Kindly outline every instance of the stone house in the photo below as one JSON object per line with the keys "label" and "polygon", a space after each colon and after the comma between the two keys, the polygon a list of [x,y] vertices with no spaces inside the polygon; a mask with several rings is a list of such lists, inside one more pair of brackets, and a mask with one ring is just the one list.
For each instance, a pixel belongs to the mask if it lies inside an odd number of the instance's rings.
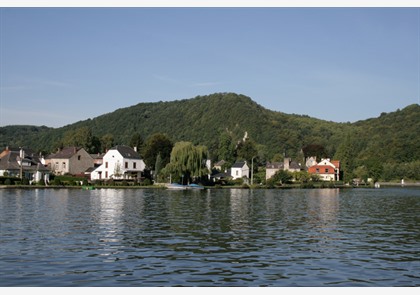
{"label": "stone house", "polygon": [[52,172],[57,175],[62,175],[66,174],[75,175],[81,175],[85,173],[85,171],[94,166],[94,160],[90,154],[83,148],[77,147],[65,147],[65,148],[58,150],[58,152],[47,156],[45,159],[45,164],[49,166]]}
{"label": "stone house", "polygon": [[298,163],[290,158],[284,158],[283,162],[275,162],[271,163],[267,162],[266,167],[266,180],[271,178],[277,171],[282,170],[293,172],[301,171],[302,169],[301,164]]}

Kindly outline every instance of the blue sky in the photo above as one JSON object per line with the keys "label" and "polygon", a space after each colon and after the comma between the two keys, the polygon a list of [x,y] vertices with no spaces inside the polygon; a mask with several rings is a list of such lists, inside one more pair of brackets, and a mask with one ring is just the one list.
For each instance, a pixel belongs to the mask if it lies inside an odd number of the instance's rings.
{"label": "blue sky", "polygon": [[59,127],[143,102],[170,101],[221,92],[232,92],[247,95],[265,108],[290,114],[302,114],[321,119],[338,122],[352,122],[379,116],[383,112],[390,112],[420,101],[420,8],[326,8],[322,7],[308,8],[238,8],[146,8],[47,8],[4,8],[0,9],[0,126],[16,124],[44,125],[52,127]]}

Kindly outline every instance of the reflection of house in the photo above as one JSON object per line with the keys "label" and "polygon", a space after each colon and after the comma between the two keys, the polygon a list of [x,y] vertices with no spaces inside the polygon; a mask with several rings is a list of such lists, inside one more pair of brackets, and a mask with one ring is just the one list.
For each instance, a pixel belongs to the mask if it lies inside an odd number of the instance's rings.
{"label": "reflection of house", "polygon": [[145,168],[145,164],[136,151],[130,147],[126,146],[116,146],[108,150],[108,151],[103,157],[103,164],[91,172],[91,180],[110,179],[139,179],[141,176],[141,172],[143,172]]}
{"label": "reflection of house", "polygon": [[319,176],[321,180],[330,181],[336,181],[340,180],[340,161],[336,160],[329,161],[331,160],[329,159],[323,159],[318,163],[308,168],[308,172],[310,173],[319,175]]}
{"label": "reflection of house", "polygon": [[8,146],[0,155],[0,176],[5,176],[20,177],[20,173],[22,169],[22,177],[32,181],[38,182],[42,180],[47,181],[49,180],[50,170],[48,169],[42,164],[40,158],[32,150],[24,148],[22,149],[11,149]]}
{"label": "reflection of house", "polygon": [[233,165],[230,170],[231,170],[231,175],[233,179],[236,179],[245,177],[249,178],[249,176],[250,170],[246,162],[246,161],[244,162],[238,162]]}
{"label": "reflection of house", "polygon": [[266,166],[266,179],[268,179],[272,177],[277,171],[282,170],[288,171],[290,172],[301,171],[301,166],[298,162],[293,161],[289,158],[284,158],[284,162],[279,162],[267,163]]}
{"label": "reflection of house", "polygon": [[62,175],[66,174],[77,175],[82,174],[89,168],[94,166],[94,160],[90,154],[88,154],[84,148],[71,147],[67,147],[60,150],[56,153],[50,155],[46,157],[45,162],[56,175]]}

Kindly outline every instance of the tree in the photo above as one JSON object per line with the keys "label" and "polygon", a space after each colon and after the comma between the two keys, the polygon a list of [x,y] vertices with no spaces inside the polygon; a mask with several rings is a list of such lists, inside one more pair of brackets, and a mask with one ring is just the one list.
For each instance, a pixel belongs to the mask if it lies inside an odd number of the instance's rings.
{"label": "tree", "polygon": [[160,154],[162,167],[166,166],[170,161],[171,152],[173,147],[173,144],[169,137],[161,133],[157,133],[150,136],[146,141],[143,147],[142,152],[143,158],[145,163],[150,170],[155,170],[156,159],[158,154]]}
{"label": "tree", "polygon": [[135,148],[139,151],[143,148],[144,143],[143,139],[139,133],[134,133],[130,140],[130,144],[129,142],[130,147]]}
{"label": "tree", "polygon": [[368,175],[368,171],[367,167],[363,165],[364,166],[359,166],[354,169],[353,171],[353,175],[357,178],[361,179],[363,182],[367,183]]}
{"label": "tree", "polygon": [[269,179],[267,181],[268,184],[271,185],[278,184],[282,185],[283,184],[289,183],[291,182],[293,178],[293,174],[291,172],[283,170],[279,170]]}
{"label": "tree", "polygon": [[101,137],[100,142],[101,140],[101,148],[103,152],[107,152],[108,150],[114,146],[114,136],[112,134],[108,133]]}
{"label": "tree", "polygon": [[95,153],[99,152],[100,148],[100,141],[97,137],[92,134],[92,130],[88,127],[81,127],[81,128],[74,130],[66,132],[62,141],[63,146],[73,146],[82,147],[89,153]]}
{"label": "tree", "polygon": [[227,131],[225,131],[220,134],[218,149],[218,158],[219,160],[223,160],[231,164],[235,161],[235,146],[232,135]]}
{"label": "tree", "polygon": [[201,145],[195,146],[190,142],[177,142],[174,146],[172,150],[170,158],[170,162],[166,168],[166,172],[174,176],[175,179],[180,177],[184,180],[189,180],[192,178],[199,178],[207,174],[208,172],[206,165],[207,156],[208,152],[207,147]]}
{"label": "tree", "polygon": [[317,144],[311,144],[304,146],[302,149],[303,154],[305,158],[312,157],[316,157],[319,162],[322,158],[324,158],[328,157],[327,152],[324,146]]}
{"label": "tree", "polygon": [[240,159],[246,160],[248,163],[252,163],[252,158],[254,158],[258,156],[258,152],[257,147],[255,142],[249,139],[245,141],[241,141],[238,145],[237,150],[237,157]]}
{"label": "tree", "polygon": [[159,179],[158,178],[158,176],[162,169],[162,159],[160,155],[160,154],[159,152],[156,158],[155,167],[154,177],[155,175],[155,180]]}

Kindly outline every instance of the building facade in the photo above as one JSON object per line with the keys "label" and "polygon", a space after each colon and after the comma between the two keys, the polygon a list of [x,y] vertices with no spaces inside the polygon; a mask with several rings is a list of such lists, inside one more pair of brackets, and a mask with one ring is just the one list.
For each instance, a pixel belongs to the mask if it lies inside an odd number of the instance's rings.
{"label": "building facade", "polygon": [[134,180],[138,180],[141,178],[141,174],[145,168],[145,164],[138,153],[132,148],[127,146],[120,146],[122,145],[111,148],[103,157],[103,163],[97,168],[91,172],[91,180],[106,180],[113,179],[120,180],[125,179]]}

